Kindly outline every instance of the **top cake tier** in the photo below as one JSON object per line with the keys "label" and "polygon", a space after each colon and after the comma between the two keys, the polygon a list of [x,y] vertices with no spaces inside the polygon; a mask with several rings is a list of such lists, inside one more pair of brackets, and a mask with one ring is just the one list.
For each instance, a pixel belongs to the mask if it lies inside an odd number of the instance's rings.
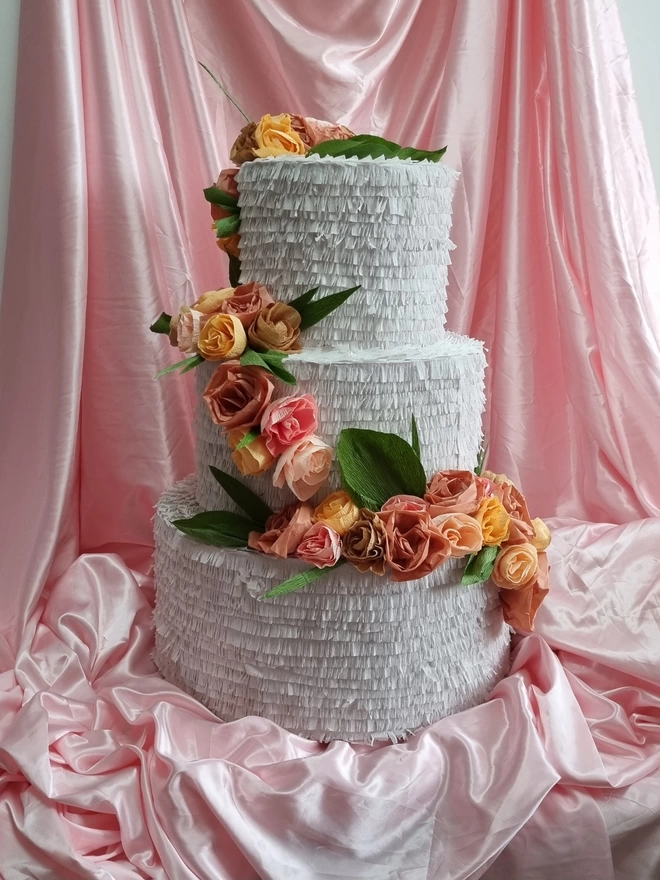
{"label": "top cake tier", "polygon": [[304,347],[331,348],[348,343],[360,348],[379,348],[410,343],[426,345],[440,342],[444,333],[447,274],[450,257],[451,196],[457,173],[443,164],[393,159],[356,159],[309,156],[256,160],[243,164],[237,178],[241,216],[241,282],[258,281],[268,287],[275,300],[289,301],[312,287],[320,286],[320,295],[360,285],[361,289],[331,315],[304,333]]}

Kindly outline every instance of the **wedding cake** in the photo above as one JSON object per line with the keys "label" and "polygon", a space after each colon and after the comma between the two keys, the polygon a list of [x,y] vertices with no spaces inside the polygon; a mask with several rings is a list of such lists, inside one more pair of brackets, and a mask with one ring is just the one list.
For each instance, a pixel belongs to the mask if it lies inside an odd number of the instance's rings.
{"label": "wedding cake", "polygon": [[[320,740],[395,741],[442,717],[482,702],[508,669],[510,628],[504,617],[516,625],[523,603],[530,623],[545,591],[544,524],[530,520],[523,498],[505,477],[474,473],[482,444],[485,358],[482,343],[446,331],[445,320],[452,190],[457,174],[440,162],[374,150],[367,156],[314,151],[298,127],[304,150],[266,137],[251,130],[256,148],[218,197],[218,234],[241,274],[232,287],[209,293],[162,328],[195,365],[200,402],[196,413],[197,473],[162,495],[155,518],[156,635],[155,658],[162,674],[228,721],[247,715],[260,715],[300,735]],[[244,516],[259,517],[259,497],[265,511],[260,528],[242,532]],[[407,484],[409,466],[426,474],[419,489],[406,491]],[[314,322],[309,304],[327,302],[322,319]],[[330,310],[332,292],[346,288],[338,306]],[[351,133],[342,130],[335,142],[351,145]],[[245,500],[239,480],[253,493]]]}

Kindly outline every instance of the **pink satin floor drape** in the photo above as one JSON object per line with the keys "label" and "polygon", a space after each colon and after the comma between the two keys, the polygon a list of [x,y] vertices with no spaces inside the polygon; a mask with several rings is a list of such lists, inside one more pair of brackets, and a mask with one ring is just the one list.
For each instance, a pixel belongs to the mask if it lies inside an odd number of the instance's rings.
{"label": "pink satin floor drape", "polygon": [[[656,200],[615,7],[611,1],[357,0],[311,4],[298,0],[53,0],[23,0],[10,228],[0,320],[0,624],[0,875],[4,878],[292,878],[601,880],[660,877],[660,407],[660,230]],[[512,673],[482,707],[439,722],[405,744],[376,748],[308,743],[256,717],[225,724],[157,676],[151,662],[151,515],[158,493],[192,469],[192,388],[179,378],[151,378],[172,356],[145,327],[161,309],[171,310],[226,278],[201,193],[224,163],[240,118],[196,64],[199,59],[216,71],[251,116],[291,109],[426,147],[448,143],[447,162],[462,171],[455,198],[449,324],[484,340],[489,350],[489,464],[520,480],[536,512],[560,517],[552,551],[553,591],[539,615],[536,635],[518,639]]]}

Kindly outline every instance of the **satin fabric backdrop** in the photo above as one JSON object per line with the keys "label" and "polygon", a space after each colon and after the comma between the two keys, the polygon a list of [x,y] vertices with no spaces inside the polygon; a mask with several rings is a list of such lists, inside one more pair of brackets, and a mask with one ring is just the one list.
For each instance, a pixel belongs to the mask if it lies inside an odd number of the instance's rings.
{"label": "satin fabric backdrop", "polygon": [[[605,880],[660,875],[660,641],[657,637],[660,527],[660,499],[660,375],[658,291],[660,239],[656,202],[615,6],[606,0],[577,4],[567,0],[422,0],[309,4],[299,0],[255,0],[222,5],[210,0],[23,0],[10,232],[0,323],[1,500],[0,873],[4,878],[202,878],[282,880],[291,878]],[[553,591],[539,614],[536,635],[518,640],[512,672],[484,706],[442,721],[403,744],[376,748],[307,742],[255,717],[224,724],[158,676],[151,662],[151,514],[160,491],[192,469],[192,387],[179,377],[151,378],[175,356],[145,329],[157,312],[173,309],[227,278],[200,191],[224,164],[241,119],[196,64],[199,58],[221,77],[251,116],[290,109],[425,147],[449,144],[447,161],[462,172],[456,195],[449,326],[485,340],[489,349],[489,463],[521,481],[535,511],[564,517],[552,547]]]}

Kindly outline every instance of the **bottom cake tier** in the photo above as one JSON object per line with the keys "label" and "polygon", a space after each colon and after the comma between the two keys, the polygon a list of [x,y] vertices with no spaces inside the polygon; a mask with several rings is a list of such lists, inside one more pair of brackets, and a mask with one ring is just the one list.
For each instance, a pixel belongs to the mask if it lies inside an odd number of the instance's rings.
{"label": "bottom cake tier", "polygon": [[171,525],[172,521],[198,512],[194,478],[187,478],[161,497],[155,520],[156,630],[155,660],[164,677],[198,699],[226,722],[248,715],[263,716],[294,733],[316,740],[374,741],[399,739],[441,718],[483,702],[508,669],[510,630],[503,620],[496,589],[489,584],[461,586],[459,564],[447,564],[425,579],[404,583],[359,573],[347,564],[301,591],[261,602],[257,597],[307,566],[295,560],[282,560],[247,551],[213,548],[191,540]]}

